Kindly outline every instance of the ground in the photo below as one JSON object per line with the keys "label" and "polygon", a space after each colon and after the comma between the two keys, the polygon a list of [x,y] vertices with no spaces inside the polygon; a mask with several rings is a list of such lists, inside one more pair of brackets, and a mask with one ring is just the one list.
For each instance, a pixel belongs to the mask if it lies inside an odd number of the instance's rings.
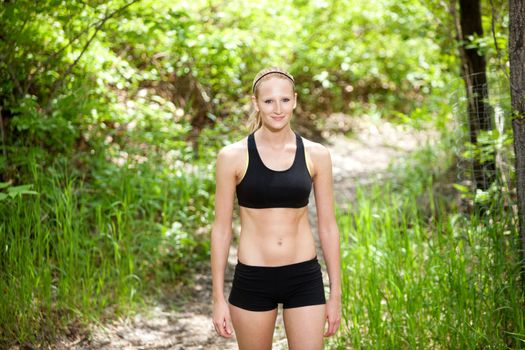
{"label": "ground", "polygon": [[[175,309],[167,304],[159,303],[136,315],[115,320],[109,324],[93,325],[91,335],[85,336],[70,337],[56,344],[56,348],[82,349],[167,349],[194,350],[198,349],[215,350],[237,349],[235,340],[217,337],[213,329],[211,318],[211,277],[209,273],[195,275],[191,293],[192,298],[184,305],[184,309]],[[350,128],[354,135],[351,139],[343,136],[329,136],[326,145],[330,150],[333,166],[334,188],[337,206],[353,199],[356,184],[368,184],[389,175],[386,171],[389,163],[419,147],[433,136],[427,132],[420,132],[379,120],[373,120],[369,118],[353,118]],[[282,309],[279,309],[273,345],[273,350],[288,349],[282,319]],[[236,249],[232,247],[229,257],[225,285],[230,287],[236,258]],[[311,222],[315,233],[315,201],[312,194],[309,206]],[[327,274],[318,243],[318,253],[323,270],[323,275],[327,286]],[[330,344],[327,340],[325,348],[329,350]]]}

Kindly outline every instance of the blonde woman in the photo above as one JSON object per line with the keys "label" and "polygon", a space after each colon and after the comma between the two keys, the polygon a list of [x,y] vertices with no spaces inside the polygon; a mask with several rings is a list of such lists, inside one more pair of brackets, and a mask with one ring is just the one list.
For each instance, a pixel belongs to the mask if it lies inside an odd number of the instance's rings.
{"label": "blonde woman", "polygon": [[[252,84],[254,116],[251,132],[248,136],[219,150],[216,163],[215,217],[211,237],[211,263],[213,287],[213,324],[218,335],[225,337],[235,336],[241,350],[271,349],[278,304],[282,304],[286,335],[290,350],[323,349],[323,336],[332,336],[339,328],[341,316],[340,253],[339,233],[335,218],[332,185],[332,166],[329,151],[322,145],[303,138],[291,128],[290,123],[297,101],[293,76],[283,69],[272,67],[258,72]],[[232,235],[232,217],[235,195],[239,204],[241,227],[237,259],[231,290],[227,299],[224,293],[224,277]],[[316,253],[315,242],[309,222],[307,205],[312,187],[315,195],[319,236],[330,283],[329,297],[325,298],[322,274]]]}

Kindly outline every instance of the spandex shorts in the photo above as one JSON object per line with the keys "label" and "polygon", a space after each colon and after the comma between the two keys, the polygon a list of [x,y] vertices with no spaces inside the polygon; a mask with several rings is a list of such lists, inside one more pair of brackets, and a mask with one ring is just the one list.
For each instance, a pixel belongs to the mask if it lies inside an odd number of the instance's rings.
{"label": "spandex shorts", "polygon": [[246,265],[238,261],[235,268],[231,291],[228,300],[230,304],[250,311],[268,311],[276,308],[280,302],[284,308],[291,308],[312,305],[326,304],[321,268],[317,257],[310,260],[283,266],[258,266]]}

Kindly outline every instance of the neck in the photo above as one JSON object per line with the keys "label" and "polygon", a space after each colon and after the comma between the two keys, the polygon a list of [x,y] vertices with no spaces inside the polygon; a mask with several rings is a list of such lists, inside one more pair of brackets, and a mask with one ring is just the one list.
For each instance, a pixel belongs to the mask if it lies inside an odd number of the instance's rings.
{"label": "neck", "polygon": [[289,125],[287,127],[277,130],[272,130],[267,128],[263,126],[257,131],[258,135],[258,139],[264,142],[273,146],[281,147],[285,145],[290,142],[294,142],[295,138],[295,134]]}

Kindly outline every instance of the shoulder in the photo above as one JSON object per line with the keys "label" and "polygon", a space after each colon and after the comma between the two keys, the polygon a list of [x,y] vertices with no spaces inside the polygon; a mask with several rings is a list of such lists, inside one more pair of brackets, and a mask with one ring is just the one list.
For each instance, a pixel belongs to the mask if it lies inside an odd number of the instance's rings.
{"label": "shoulder", "polygon": [[216,165],[217,169],[228,169],[227,173],[231,172],[237,175],[241,172],[244,166],[247,161],[247,137],[240,140],[224,146],[219,150],[217,154]]}
{"label": "shoulder", "polygon": [[302,136],[303,143],[306,151],[312,159],[313,161],[326,159],[330,159],[330,152],[328,148],[322,144],[317,142],[312,141],[303,137]]}
{"label": "shoulder", "polygon": [[247,143],[246,141],[247,137],[240,140],[227,145],[222,147],[217,154],[217,161],[223,160],[228,161],[232,161],[239,158],[242,154],[246,153],[247,149]]}
{"label": "shoulder", "polygon": [[330,173],[331,171],[331,161],[330,152],[328,148],[320,143],[312,141],[302,137],[303,142],[305,150],[306,161],[311,175],[314,180],[318,177],[319,174]]}

